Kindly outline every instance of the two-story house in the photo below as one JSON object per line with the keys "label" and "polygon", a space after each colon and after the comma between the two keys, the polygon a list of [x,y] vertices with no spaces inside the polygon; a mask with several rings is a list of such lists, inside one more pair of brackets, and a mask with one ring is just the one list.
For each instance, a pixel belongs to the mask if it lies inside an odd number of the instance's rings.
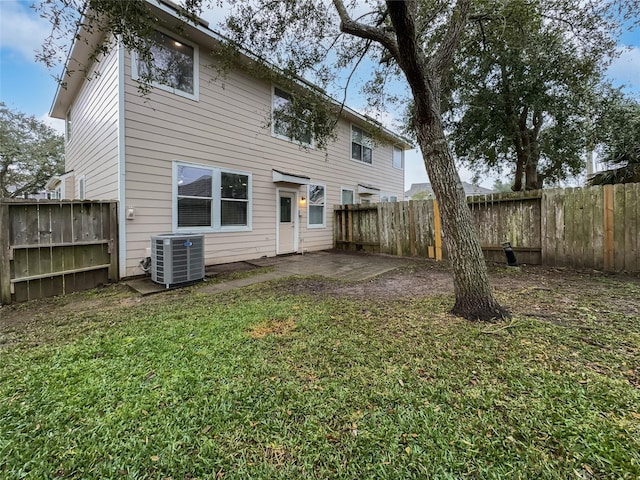
{"label": "two-story house", "polygon": [[[120,277],[141,275],[140,261],[149,255],[150,238],[153,234],[188,232],[205,234],[205,264],[212,264],[254,259],[266,256],[331,248],[333,244],[333,204],[377,202],[389,198],[402,198],[404,190],[404,150],[412,147],[407,140],[383,128],[382,141],[371,142],[372,121],[350,109],[344,108],[337,124],[337,136],[324,150],[314,148],[313,139],[301,139],[310,146],[301,149],[300,139],[287,138],[278,122],[269,121],[273,112],[291,100],[291,94],[279,86],[249,75],[240,65],[221,76],[216,68],[215,46],[224,40],[203,21],[197,25],[187,24],[176,33],[177,14],[173,3],[161,1],[149,2],[159,21],[151,65],[117,44],[85,73],[80,66],[88,64],[94,45],[105,40],[96,32],[81,32],[82,40],[75,42],[66,63],[65,88],[58,89],[50,115],[66,121],[66,172],[59,185],[62,198],[119,200]],[[141,95],[139,79],[156,68],[170,71],[145,95]]]}

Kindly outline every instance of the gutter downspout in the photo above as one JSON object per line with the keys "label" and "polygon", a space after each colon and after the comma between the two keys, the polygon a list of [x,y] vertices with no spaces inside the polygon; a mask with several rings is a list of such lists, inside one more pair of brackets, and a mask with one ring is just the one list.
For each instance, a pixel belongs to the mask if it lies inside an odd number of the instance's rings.
{"label": "gutter downspout", "polygon": [[125,73],[125,50],[120,37],[117,38],[118,57],[118,178],[117,182],[118,200],[118,204],[119,234],[118,240],[119,244],[118,248],[119,262],[119,280],[126,276],[126,260],[127,256],[126,231],[126,179],[125,170],[126,166],[125,161]]}

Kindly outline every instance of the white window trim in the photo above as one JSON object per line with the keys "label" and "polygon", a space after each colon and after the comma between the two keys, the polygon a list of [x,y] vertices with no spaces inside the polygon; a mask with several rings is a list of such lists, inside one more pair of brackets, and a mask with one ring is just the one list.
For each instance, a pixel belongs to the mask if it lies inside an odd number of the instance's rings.
{"label": "white window trim", "polygon": [[276,85],[272,85],[271,90],[271,107],[270,111],[271,115],[271,133],[272,137],[280,139],[294,144],[303,146],[308,148],[315,149],[315,142],[312,133],[311,138],[311,143],[302,142],[284,135],[280,134],[275,131],[274,110],[274,101],[276,97],[275,89],[277,88],[287,94],[292,95],[291,93],[280,87]]}
{"label": "white window trim", "polygon": [[[249,172],[214,166],[174,160],[172,167],[172,228],[174,233],[201,233],[224,232],[245,232],[252,231],[252,213],[253,209],[252,186],[252,174]],[[211,209],[213,218],[212,226],[208,227],[178,227],[178,194],[177,179],[179,166],[195,167],[210,170],[212,173],[212,195],[211,199],[212,203]],[[247,225],[243,226],[221,226],[221,172],[233,174],[244,175],[248,176],[247,215]]]}
{"label": "white window trim", "polygon": [[342,187],[341,186],[340,193],[340,201],[342,205],[343,197],[343,193],[344,191],[348,191],[352,192],[353,202],[353,204],[356,204],[356,197],[355,190],[354,188]]}
{"label": "white window trim", "polygon": [[[180,42],[193,48],[194,62],[194,92],[193,94],[156,82],[151,82],[151,85],[155,88],[186,98],[199,102],[199,49],[198,45],[190,41],[186,40],[181,36],[161,27],[155,27],[156,30]],[[131,74],[132,80],[138,81],[140,77],[138,69],[138,55],[136,51],[131,51]]]}
{"label": "white window trim", "polygon": [[[307,228],[312,229],[322,228],[326,228],[327,199],[327,188],[325,184],[311,182],[307,187]],[[322,224],[310,224],[310,207],[318,205],[312,205],[309,190],[311,186],[320,186],[324,188],[324,194],[323,213]]]}
{"label": "white window trim", "polygon": [[[373,168],[374,160],[374,150],[372,141],[371,137],[364,128],[358,125],[351,123],[349,131],[349,156],[352,161],[357,163],[361,165],[365,165]],[[363,141],[365,137],[368,138],[371,144],[370,148],[371,150],[371,163],[368,163],[362,160],[355,159],[352,155],[353,131],[353,127],[360,129],[363,133]]]}
{"label": "white window trim", "polygon": [[[82,175],[78,177],[76,181],[77,197],[80,200],[86,200],[86,179],[85,175]],[[82,184],[82,189],[81,187]]]}
{"label": "white window trim", "polygon": [[[400,147],[397,145],[393,145],[392,148],[392,168],[396,169],[397,170],[404,170],[404,160],[405,162],[404,155],[404,149]],[[401,163],[400,167],[396,167],[395,164],[395,149],[400,150],[401,154]]]}

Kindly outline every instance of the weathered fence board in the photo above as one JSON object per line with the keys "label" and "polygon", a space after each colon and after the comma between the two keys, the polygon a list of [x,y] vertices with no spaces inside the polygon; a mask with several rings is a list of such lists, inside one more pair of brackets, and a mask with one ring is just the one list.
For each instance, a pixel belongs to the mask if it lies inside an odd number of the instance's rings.
{"label": "weathered fence board", "polygon": [[117,218],[117,204],[113,202],[91,201],[9,200],[0,200],[0,303],[8,303],[61,294],[94,287],[118,279],[117,246],[118,231]]}
{"label": "weathered fence board", "polygon": [[523,195],[510,193],[475,196],[468,199],[468,203],[472,213],[479,238],[487,259],[491,261],[501,261],[505,258],[502,246],[503,242],[509,242],[518,255],[520,262],[540,264],[541,259],[541,192],[527,192]]}
{"label": "weathered fence board", "polygon": [[[502,242],[510,242],[520,263],[615,271],[640,272],[640,184],[561,189],[516,193],[504,193],[470,197],[468,203],[483,250],[488,260],[505,261]],[[442,258],[444,250],[441,240],[440,220],[437,203],[432,200],[424,200],[361,206],[336,206],[335,237],[337,248],[374,251],[396,255]]]}

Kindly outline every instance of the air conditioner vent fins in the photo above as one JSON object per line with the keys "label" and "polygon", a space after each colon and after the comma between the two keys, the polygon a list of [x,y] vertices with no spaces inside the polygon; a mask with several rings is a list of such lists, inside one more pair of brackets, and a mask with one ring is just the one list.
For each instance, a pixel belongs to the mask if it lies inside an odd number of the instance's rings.
{"label": "air conditioner vent fins", "polygon": [[151,275],[152,281],[163,285],[167,288],[204,279],[204,236],[200,234],[159,234],[151,237],[151,256],[152,262]]}

